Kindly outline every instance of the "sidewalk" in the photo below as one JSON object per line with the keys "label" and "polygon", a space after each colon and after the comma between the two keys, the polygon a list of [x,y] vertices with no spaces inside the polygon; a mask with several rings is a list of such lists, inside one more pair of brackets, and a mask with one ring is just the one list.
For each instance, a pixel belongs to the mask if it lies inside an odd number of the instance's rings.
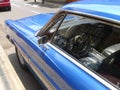
{"label": "sidewalk", "polygon": [[0,46],[0,89],[3,90],[25,90],[24,86],[23,85],[17,75],[10,62],[6,54],[1,45]]}
{"label": "sidewalk", "polygon": [[44,3],[45,4],[42,4],[42,0],[36,0],[36,2],[33,1],[35,0],[25,0],[27,1],[23,1],[27,4],[39,6],[49,6],[51,8],[59,8],[65,5],[65,3],[52,2],[48,1],[45,0]]}

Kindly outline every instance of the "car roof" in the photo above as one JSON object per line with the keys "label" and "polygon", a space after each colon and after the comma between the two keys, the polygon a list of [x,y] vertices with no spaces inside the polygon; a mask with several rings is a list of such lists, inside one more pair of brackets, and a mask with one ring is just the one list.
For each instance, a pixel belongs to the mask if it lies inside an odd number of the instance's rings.
{"label": "car roof", "polygon": [[63,6],[62,10],[64,10],[80,13],[84,13],[90,15],[101,17],[105,18],[119,22],[120,22],[120,0],[82,0],[68,4],[64,6]]}

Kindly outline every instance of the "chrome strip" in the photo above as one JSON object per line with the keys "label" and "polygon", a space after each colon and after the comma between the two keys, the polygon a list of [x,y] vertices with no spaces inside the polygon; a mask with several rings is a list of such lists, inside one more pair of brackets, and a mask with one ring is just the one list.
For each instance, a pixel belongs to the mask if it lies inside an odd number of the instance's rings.
{"label": "chrome strip", "polygon": [[111,89],[109,90],[119,90],[113,86],[109,83],[104,80],[91,71],[87,68],[83,66],[83,65],[79,63],[75,60],[69,56],[65,53],[64,53],[59,49],[54,46],[49,42],[47,44],[57,51],[61,54],[67,58],[69,59],[67,60],[69,60],[76,65],[82,69],[93,77],[97,80],[103,84],[107,87]]}
{"label": "chrome strip", "polygon": [[61,12],[66,12],[68,14],[73,14],[85,17],[91,17],[91,19],[100,20],[100,21],[109,22],[110,24],[110,22],[115,24],[120,25],[120,20],[116,20],[114,19],[101,16],[93,14],[82,12],[78,11],[80,12],[68,10],[64,10]]}

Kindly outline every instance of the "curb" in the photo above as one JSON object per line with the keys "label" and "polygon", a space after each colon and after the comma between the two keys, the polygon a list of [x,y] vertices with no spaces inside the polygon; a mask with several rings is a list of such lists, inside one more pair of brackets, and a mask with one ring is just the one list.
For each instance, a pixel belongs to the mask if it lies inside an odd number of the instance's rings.
{"label": "curb", "polygon": [[0,89],[3,90],[25,90],[25,89],[22,83],[17,75],[17,74],[11,64],[6,54],[1,45],[0,46]]}

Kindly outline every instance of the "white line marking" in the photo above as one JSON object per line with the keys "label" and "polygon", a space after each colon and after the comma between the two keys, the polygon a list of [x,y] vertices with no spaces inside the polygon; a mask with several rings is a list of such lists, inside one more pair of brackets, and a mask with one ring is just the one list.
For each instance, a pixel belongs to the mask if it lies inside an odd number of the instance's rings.
{"label": "white line marking", "polygon": [[31,5],[26,3],[23,5],[28,6],[33,6]]}
{"label": "white line marking", "polygon": [[26,6],[30,6],[35,8],[39,8],[40,6],[39,5],[31,4],[23,4]]}
{"label": "white line marking", "polygon": [[40,12],[32,11],[33,13],[40,14]]}

